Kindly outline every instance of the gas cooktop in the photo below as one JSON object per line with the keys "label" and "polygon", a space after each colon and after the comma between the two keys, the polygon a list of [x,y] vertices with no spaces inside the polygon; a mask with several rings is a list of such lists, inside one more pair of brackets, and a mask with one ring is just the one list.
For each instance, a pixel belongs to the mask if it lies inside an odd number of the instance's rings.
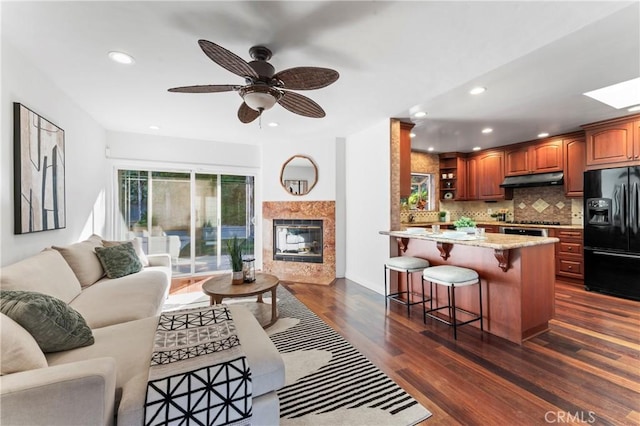
{"label": "gas cooktop", "polygon": [[511,222],[508,223],[512,224],[533,225],[560,225],[562,224],[558,221],[515,221]]}

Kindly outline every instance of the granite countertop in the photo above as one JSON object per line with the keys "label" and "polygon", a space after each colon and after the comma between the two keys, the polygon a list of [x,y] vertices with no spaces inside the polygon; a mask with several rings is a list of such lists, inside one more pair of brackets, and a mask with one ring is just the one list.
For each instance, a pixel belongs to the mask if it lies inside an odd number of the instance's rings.
{"label": "granite countertop", "polygon": [[[485,238],[477,238],[474,236],[469,236],[470,239],[465,239],[443,238],[442,233],[434,234],[429,231],[418,233],[411,233],[404,231],[379,231],[380,234],[396,237],[416,239],[429,240],[437,242],[489,248],[499,250],[504,250],[534,246],[548,244],[556,244],[560,239],[553,237],[540,237],[493,233],[485,233]],[[442,222],[437,222],[442,225]]]}
{"label": "granite countertop", "polygon": [[[512,227],[535,228],[542,228],[547,229],[551,228],[558,229],[583,229],[583,225],[573,225],[569,224],[565,225],[551,225],[529,224],[519,224],[507,222],[493,221],[476,221],[477,226],[507,226]],[[428,227],[438,224],[442,226],[453,225],[454,221],[445,222],[433,221],[431,222],[402,222],[401,225],[403,228],[412,227]]]}

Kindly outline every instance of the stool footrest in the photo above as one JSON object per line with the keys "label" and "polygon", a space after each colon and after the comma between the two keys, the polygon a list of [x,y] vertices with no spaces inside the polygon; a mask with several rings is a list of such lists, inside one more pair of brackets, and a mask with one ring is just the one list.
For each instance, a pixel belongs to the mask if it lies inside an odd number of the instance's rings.
{"label": "stool footrest", "polygon": [[[450,316],[446,315],[446,318],[440,317],[431,313],[437,311],[446,309],[448,310],[452,307],[448,304],[447,306],[437,307],[439,308],[430,309],[425,311],[425,315],[448,325],[453,325],[453,320]],[[472,322],[479,321],[482,317],[476,313],[472,312],[465,309],[456,307],[456,312],[461,312],[467,315],[472,316],[472,319],[465,321],[458,321],[456,318],[456,326],[464,325]]]}
{"label": "stool footrest", "polygon": [[387,295],[386,298],[393,301],[406,306],[407,304],[410,305],[422,304],[431,300],[430,298],[424,299],[422,299],[418,301],[412,302],[408,300],[410,299],[403,299],[399,297],[408,293],[406,292],[398,292],[400,293],[395,293]]}

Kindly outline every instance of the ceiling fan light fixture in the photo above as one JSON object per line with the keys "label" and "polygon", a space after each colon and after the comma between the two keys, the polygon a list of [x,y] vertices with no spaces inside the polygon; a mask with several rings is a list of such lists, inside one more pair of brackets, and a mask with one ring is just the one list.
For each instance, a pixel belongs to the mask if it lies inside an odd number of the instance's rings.
{"label": "ceiling fan light fixture", "polygon": [[252,85],[241,89],[240,94],[246,104],[253,110],[261,112],[272,108],[282,95],[276,89],[262,85]]}

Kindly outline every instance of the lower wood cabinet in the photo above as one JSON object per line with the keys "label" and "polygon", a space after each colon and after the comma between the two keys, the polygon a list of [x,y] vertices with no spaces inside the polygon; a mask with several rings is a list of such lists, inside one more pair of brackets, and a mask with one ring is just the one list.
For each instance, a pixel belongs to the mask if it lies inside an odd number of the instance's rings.
{"label": "lower wood cabinet", "polygon": [[492,233],[499,233],[500,231],[499,232],[500,225],[491,225],[483,224],[477,226],[480,227],[485,228],[485,232]]}
{"label": "lower wood cabinet", "polygon": [[561,239],[555,246],[556,264],[556,276],[570,278],[578,280],[584,280],[583,238],[583,231],[580,229],[550,229],[551,236]]}

